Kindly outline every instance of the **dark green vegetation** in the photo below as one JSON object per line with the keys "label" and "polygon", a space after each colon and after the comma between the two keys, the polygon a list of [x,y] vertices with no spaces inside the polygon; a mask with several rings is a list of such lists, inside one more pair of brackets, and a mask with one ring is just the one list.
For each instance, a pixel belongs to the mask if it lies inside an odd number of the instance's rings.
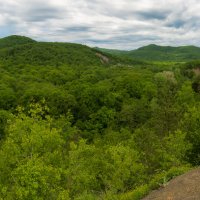
{"label": "dark green vegetation", "polygon": [[173,47],[167,46],[160,46],[152,44],[135,50],[129,51],[125,51],[106,49],[97,49],[103,52],[109,53],[113,55],[117,55],[126,58],[130,58],[139,60],[156,61],[177,61],[181,62],[188,61],[196,60],[200,60],[200,47],[190,46]]}
{"label": "dark green vegetation", "polygon": [[193,62],[185,64],[166,63],[145,63],[132,60],[123,63],[123,59],[96,51],[85,46],[74,44],[29,42],[17,45],[18,40],[25,39],[20,37],[14,42],[14,46],[5,47],[0,50],[0,189],[0,199],[11,199],[34,200],[38,199],[51,200],[57,199],[94,200],[102,199],[109,200],[129,200],[139,199],[151,190],[164,184],[170,179],[192,167],[200,164],[200,102],[200,80],[199,76],[200,62]]}

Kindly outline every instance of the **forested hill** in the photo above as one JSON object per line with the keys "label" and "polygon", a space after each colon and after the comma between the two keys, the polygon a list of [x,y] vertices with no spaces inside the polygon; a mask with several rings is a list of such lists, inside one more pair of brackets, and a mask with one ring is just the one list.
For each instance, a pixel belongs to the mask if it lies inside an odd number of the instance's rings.
{"label": "forested hill", "polygon": [[104,54],[84,45],[79,44],[67,43],[61,43],[53,42],[55,43],[47,42],[37,42],[29,38],[22,36],[11,36],[4,38],[0,39],[0,62],[7,63],[39,65],[51,65],[56,66],[64,64],[71,65],[106,65],[116,60],[111,56],[104,55]]}
{"label": "forested hill", "polygon": [[113,55],[120,55],[124,57],[141,60],[154,61],[177,61],[184,62],[182,61],[200,60],[200,48],[195,46],[182,46],[178,47],[164,46],[159,46],[154,44],[150,44],[152,45],[145,46],[135,50],[127,51],[116,50],[108,49],[99,49],[100,51],[109,53]]}
{"label": "forested hill", "polygon": [[3,38],[0,39],[0,49],[5,48],[13,47],[15,46],[31,43],[36,43],[36,41],[24,36],[21,36],[13,35],[11,36],[10,36]]}

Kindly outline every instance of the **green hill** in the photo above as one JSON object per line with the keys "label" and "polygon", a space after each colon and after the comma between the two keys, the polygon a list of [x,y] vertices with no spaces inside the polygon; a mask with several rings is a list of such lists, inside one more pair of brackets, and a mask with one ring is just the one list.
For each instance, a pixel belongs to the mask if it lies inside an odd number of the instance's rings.
{"label": "green hill", "polygon": [[100,52],[99,51],[81,44],[65,43],[37,42],[29,38],[23,36],[19,36],[13,35],[15,36],[11,36],[4,38],[0,39],[0,63],[19,64],[42,65],[54,65],[54,66],[66,64],[69,65],[103,65],[111,63],[116,59],[113,56],[109,55],[109,57]]}
{"label": "green hill", "polygon": [[99,49],[103,52],[107,52],[113,55],[120,55],[124,57],[141,60],[152,61],[179,61],[183,62],[184,61],[199,60],[200,58],[200,48],[195,46],[182,46],[178,47],[164,46],[159,46],[154,44],[150,44],[152,45],[145,46],[138,49],[129,51],[125,51],[105,49]]}
{"label": "green hill", "polygon": [[34,43],[37,42],[27,37],[23,36],[11,35],[13,36],[10,36],[0,39],[0,49],[4,48],[13,47],[18,45],[22,45],[30,43]]}
{"label": "green hill", "polygon": [[143,47],[129,52],[128,55],[135,58],[148,60],[167,61],[181,61],[196,60],[200,59],[200,48],[193,46],[186,46],[176,47],[166,46],[148,45],[150,46]]}

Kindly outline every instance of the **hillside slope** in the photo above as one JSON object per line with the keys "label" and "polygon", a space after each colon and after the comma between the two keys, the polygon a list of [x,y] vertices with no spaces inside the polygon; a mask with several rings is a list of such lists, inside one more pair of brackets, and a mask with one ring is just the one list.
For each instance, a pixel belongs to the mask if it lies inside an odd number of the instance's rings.
{"label": "hillside slope", "polygon": [[191,171],[187,173],[177,177],[169,182],[166,187],[162,188],[151,193],[145,198],[142,200],[199,200],[200,198],[200,168],[192,170]]}
{"label": "hillside slope", "polygon": [[108,53],[114,55],[122,55],[120,56],[125,55],[126,55],[130,52],[128,51],[122,50],[112,49],[100,48],[96,47],[94,48],[102,52]]}
{"label": "hillside slope", "polygon": [[118,62],[117,59],[110,55],[107,55],[87,46],[79,44],[68,43],[46,42],[37,42],[29,38],[21,36],[11,36],[4,38],[0,39],[0,63],[20,64],[41,65],[51,65],[56,66],[65,64],[66,65],[104,65],[109,64],[114,62]]}

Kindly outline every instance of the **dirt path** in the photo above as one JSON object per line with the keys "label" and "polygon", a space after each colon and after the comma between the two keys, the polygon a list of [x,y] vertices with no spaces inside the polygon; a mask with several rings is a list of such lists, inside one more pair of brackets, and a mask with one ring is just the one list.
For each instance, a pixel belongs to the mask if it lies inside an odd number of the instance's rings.
{"label": "dirt path", "polygon": [[146,197],[142,200],[200,200],[200,168],[192,170],[191,171],[187,173],[177,177],[173,179],[163,188],[161,188],[152,192]]}

